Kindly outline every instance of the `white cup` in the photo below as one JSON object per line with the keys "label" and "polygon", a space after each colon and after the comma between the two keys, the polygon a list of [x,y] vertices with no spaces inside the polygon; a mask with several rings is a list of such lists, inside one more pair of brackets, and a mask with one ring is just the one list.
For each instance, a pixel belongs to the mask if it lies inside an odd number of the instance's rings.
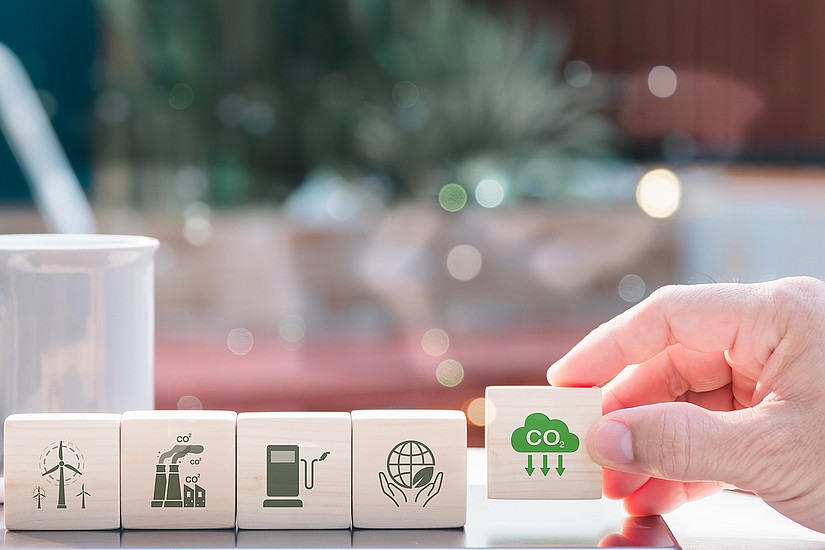
{"label": "white cup", "polygon": [[17,412],[118,412],[154,408],[153,358],[154,354],[154,292],[153,263],[158,241],[148,237],[109,235],[0,235],[0,419]]}

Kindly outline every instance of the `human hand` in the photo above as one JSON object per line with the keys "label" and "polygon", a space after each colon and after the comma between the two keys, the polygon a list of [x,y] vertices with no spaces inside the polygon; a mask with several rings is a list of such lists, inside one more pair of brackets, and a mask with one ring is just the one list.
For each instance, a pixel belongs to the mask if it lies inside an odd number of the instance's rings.
{"label": "human hand", "polygon": [[754,492],[779,512],[811,528],[825,532],[825,389],[825,283],[811,278],[791,278],[757,285],[725,284],[667,287],[592,332],[547,371],[548,381],[555,386],[588,386],[606,384],[603,389],[603,417],[587,434],[587,449],[593,460],[606,467],[603,490],[609,498],[624,498],[627,511],[635,516],[670,512],[684,502],[710,494],[729,484]]}

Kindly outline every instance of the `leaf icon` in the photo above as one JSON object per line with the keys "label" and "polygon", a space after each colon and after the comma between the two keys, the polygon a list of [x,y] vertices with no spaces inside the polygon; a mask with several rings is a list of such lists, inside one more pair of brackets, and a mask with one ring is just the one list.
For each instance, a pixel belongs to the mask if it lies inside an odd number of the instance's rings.
{"label": "leaf icon", "polygon": [[433,466],[423,468],[416,473],[413,479],[413,487],[417,488],[422,487],[428,483],[429,483],[432,478],[434,470]]}

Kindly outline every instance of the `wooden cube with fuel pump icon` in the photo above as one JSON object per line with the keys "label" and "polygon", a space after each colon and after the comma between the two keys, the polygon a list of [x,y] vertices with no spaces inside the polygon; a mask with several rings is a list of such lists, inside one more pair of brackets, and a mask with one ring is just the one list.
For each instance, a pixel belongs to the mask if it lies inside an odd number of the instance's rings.
{"label": "wooden cube with fuel pump icon", "polygon": [[243,413],[238,416],[237,429],[237,521],[239,529],[348,529],[351,524],[351,418],[348,412],[272,412],[268,413]]}

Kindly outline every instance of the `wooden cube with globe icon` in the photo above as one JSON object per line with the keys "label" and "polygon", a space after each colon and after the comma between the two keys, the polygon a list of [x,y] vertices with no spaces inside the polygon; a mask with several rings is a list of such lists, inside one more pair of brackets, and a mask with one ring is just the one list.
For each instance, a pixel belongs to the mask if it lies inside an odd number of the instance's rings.
{"label": "wooden cube with globe icon", "polygon": [[464,526],[466,519],[467,472],[466,459],[467,452],[466,419],[462,411],[422,410],[361,410],[352,412],[352,502],[353,526],[359,528],[452,528]]}
{"label": "wooden cube with globe icon", "polygon": [[492,499],[599,499],[602,495],[602,468],[591,460],[585,448],[585,438],[591,426],[602,416],[601,388],[563,388],[544,386],[496,386],[486,388],[486,437],[488,497]]}
{"label": "wooden cube with globe icon", "polygon": [[80,530],[115,529],[120,527],[120,492],[119,469],[120,425],[121,416],[117,414],[72,414],[38,413],[34,414],[13,414],[6,419],[4,425],[5,527],[11,530]]}

